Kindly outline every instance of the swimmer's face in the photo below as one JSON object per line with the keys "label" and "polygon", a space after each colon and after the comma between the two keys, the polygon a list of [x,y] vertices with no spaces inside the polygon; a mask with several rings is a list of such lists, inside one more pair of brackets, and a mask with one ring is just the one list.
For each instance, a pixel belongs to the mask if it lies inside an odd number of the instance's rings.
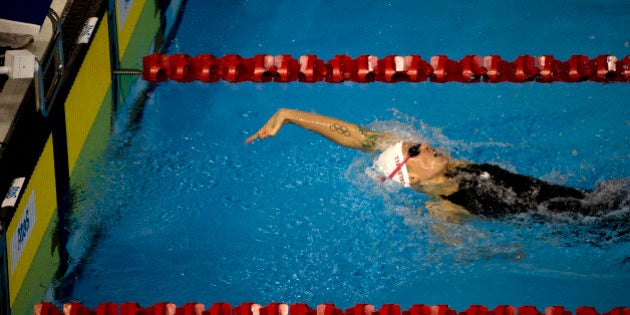
{"label": "swimmer's face", "polygon": [[406,164],[408,169],[411,185],[430,180],[441,174],[443,174],[449,161],[448,157],[426,144],[422,144],[419,149],[419,155],[410,158]]}

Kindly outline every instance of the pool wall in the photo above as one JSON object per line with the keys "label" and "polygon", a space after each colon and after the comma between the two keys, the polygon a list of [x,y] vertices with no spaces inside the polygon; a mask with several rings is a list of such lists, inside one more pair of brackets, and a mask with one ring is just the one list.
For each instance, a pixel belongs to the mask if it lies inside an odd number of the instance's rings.
{"label": "pool wall", "polygon": [[[78,62],[76,75],[67,81],[65,99],[55,105],[58,115],[52,118],[44,134],[27,134],[22,145],[35,148],[34,152],[42,152],[39,156],[32,157],[36,162],[31,168],[32,172],[16,178],[10,186],[3,207],[2,218],[6,233],[2,233],[2,276],[2,314],[32,314],[34,304],[44,299],[46,295],[53,294],[52,290],[54,279],[65,274],[65,229],[67,214],[70,208],[72,187],[80,187],[81,183],[87,180],[86,173],[94,159],[104,150],[111,130],[112,112],[112,80],[110,68],[110,45],[105,1],[85,2],[88,11],[97,11],[97,15],[86,21],[80,38],[88,39],[84,46],[77,43],[70,53],[72,58],[69,62]],[[161,17],[155,1],[134,0],[125,2],[117,8],[119,50],[121,58],[121,65],[128,68],[140,68],[142,56],[150,52],[159,29]],[[119,93],[123,98],[137,77],[120,79]],[[34,122],[28,121],[15,121],[17,128],[27,128]],[[3,162],[3,168],[12,166]]]}

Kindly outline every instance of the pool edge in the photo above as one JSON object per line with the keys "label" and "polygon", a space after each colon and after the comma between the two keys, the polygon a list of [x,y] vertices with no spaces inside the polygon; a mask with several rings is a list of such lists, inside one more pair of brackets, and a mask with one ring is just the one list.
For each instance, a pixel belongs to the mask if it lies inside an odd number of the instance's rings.
{"label": "pool edge", "polygon": [[[3,256],[5,262],[2,279],[9,292],[10,314],[32,314],[34,304],[44,299],[64,255],[64,244],[59,244],[57,232],[64,228],[67,211],[64,198],[59,198],[62,187],[75,187],[83,185],[94,161],[104,152],[111,132],[111,81],[109,64],[102,61],[109,59],[109,38],[107,32],[107,14],[103,13],[90,45],[81,58],[79,70],[71,81],[65,102],[57,107],[64,107],[62,122],[54,121],[50,123],[47,135],[40,135],[42,147],[30,174],[25,174],[25,184],[20,189],[18,201],[14,209],[3,209],[3,225],[6,229]],[[120,48],[123,65],[139,63],[142,56],[150,50],[160,25],[159,11],[154,1],[135,0],[126,13],[126,20],[120,30],[122,42]],[[129,82],[122,85],[122,94],[131,87]],[[13,244],[19,233],[19,251]],[[38,140],[29,146],[38,147]],[[20,125],[18,116],[13,124]],[[66,152],[60,152],[65,143]],[[69,182],[63,184],[64,176]],[[32,120],[23,123],[32,124]]]}

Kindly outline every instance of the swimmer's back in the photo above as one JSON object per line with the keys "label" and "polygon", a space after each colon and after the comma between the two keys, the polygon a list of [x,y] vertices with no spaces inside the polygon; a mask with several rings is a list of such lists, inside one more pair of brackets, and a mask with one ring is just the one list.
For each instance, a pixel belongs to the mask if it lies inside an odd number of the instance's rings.
{"label": "swimmer's back", "polygon": [[553,184],[531,177],[512,173],[494,165],[486,164],[469,164],[456,167],[445,175],[458,181],[458,190],[454,193],[441,197],[460,206],[476,215],[493,216],[543,210],[551,212],[575,212],[587,215],[592,215],[602,210],[601,207],[585,202],[587,191]]}

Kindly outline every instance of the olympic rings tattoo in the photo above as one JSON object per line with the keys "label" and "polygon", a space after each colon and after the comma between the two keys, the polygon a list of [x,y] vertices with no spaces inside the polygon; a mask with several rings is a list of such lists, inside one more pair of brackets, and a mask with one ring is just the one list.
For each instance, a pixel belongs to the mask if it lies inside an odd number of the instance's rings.
{"label": "olympic rings tattoo", "polygon": [[330,130],[337,133],[341,134],[347,137],[351,137],[351,133],[346,126],[335,123],[334,123],[330,125]]}

